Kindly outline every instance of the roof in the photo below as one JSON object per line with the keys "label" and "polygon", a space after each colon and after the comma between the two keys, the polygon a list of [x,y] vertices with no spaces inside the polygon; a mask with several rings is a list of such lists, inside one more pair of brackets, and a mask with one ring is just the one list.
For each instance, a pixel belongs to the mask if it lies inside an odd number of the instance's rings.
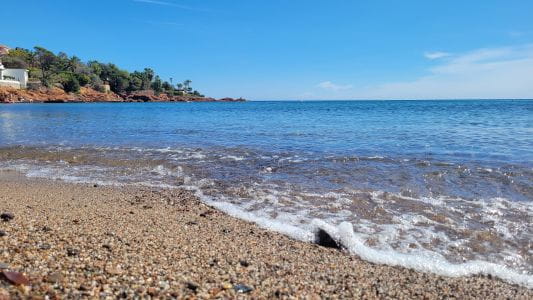
{"label": "roof", "polygon": [[4,55],[8,54],[8,51],[9,53],[10,48],[4,45],[0,45],[0,55]]}

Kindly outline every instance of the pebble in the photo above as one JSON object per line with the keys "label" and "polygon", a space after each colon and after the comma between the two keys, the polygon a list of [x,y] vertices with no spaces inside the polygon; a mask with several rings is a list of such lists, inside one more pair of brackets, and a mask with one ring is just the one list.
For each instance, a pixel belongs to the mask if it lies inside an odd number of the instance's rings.
{"label": "pebble", "polygon": [[[183,298],[199,299],[208,298],[226,299],[247,298],[269,299],[275,297],[290,299],[364,299],[387,298],[400,299],[427,298],[484,298],[533,299],[533,290],[480,276],[451,278],[422,273],[407,269],[367,263],[354,256],[330,249],[290,239],[282,235],[264,230],[254,225],[219,213],[210,218],[212,210],[202,204],[188,191],[106,187],[105,193],[90,186],[72,185],[57,182],[45,183],[3,181],[0,175],[0,199],[11,199],[3,209],[15,213],[18,226],[6,226],[9,240],[0,238],[0,258],[2,271],[13,270],[30,273],[31,287],[20,288],[0,278],[0,288],[10,293],[12,299],[91,299],[101,297],[112,299]],[[129,201],[138,194],[134,215],[127,213],[133,209]],[[137,212],[143,205],[150,206],[153,210]],[[38,247],[47,244],[52,248],[41,252]],[[186,226],[189,220],[203,226]],[[26,208],[27,204],[35,208],[30,214]],[[82,221],[74,227],[73,219]],[[54,229],[51,235],[45,227]],[[208,218],[198,217],[203,212]]]}
{"label": "pebble", "polygon": [[234,286],[234,290],[239,293],[248,293],[254,290],[250,287],[243,284],[239,284]]}
{"label": "pebble", "polygon": [[51,249],[51,248],[50,244],[44,243],[46,244],[41,244],[39,247],[39,249],[43,250],[47,250]]}
{"label": "pebble", "polygon": [[2,273],[6,279],[10,282],[15,285],[29,285],[29,281],[26,276],[25,277],[22,273],[9,271],[3,271]]}
{"label": "pebble", "polygon": [[9,265],[5,263],[0,263],[0,270],[7,269],[9,269]]}
{"label": "pebble", "polygon": [[123,271],[119,266],[115,267],[111,266],[107,266],[106,269],[105,269],[108,274],[115,275],[119,275],[123,273]]}
{"label": "pebble", "polygon": [[240,265],[244,267],[249,267],[250,264],[248,264],[250,263],[244,260],[240,260]]}
{"label": "pebble", "polygon": [[222,286],[224,289],[228,290],[233,288],[233,285],[229,283],[223,283]]}
{"label": "pebble", "polygon": [[15,217],[13,213],[7,212],[3,212],[5,213],[0,214],[0,219],[2,219],[2,221],[7,222],[8,222],[14,219],[14,217]]}
{"label": "pebble", "polygon": [[67,250],[67,255],[70,256],[75,256],[79,255],[79,251],[78,249],[70,248],[65,249]]}
{"label": "pebble", "polygon": [[52,273],[46,277],[46,282],[53,283],[58,283],[62,281],[63,280],[63,276],[59,273]]}
{"label": "pebble", "polygon": [[187,282],[186,287],[190,290],[195,291],[193,292],[197,291],[197,290],[199,287],[199,285],[195,283],[191,282]]}
{"label": "pebble", "polygon": [[7,235],[7,233],[5,231],[1,230],[0,231],[0,237],[8,236]]}

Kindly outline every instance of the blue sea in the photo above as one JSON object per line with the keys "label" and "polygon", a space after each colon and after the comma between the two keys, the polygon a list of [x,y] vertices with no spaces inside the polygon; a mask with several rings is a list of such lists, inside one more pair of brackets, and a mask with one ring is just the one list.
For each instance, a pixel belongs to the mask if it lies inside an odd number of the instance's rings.
{"label": "blue sea", "polygon": [[235,216],[304,241],[312,242],[318,229],[323,229],[343,244],[347,251],[371,262],[398,265],[449,276],[465,276],[473,274],[491,274],[507,281],[533,287],[533,100],[477,101],[340,101],[213,103],[105,103],[83,104],[12,104],[0,106],[0,169],[21,171],[29,177],[41,177],[67,181],[117,185],[139,185],[156,188],[184,188],[194,191],[202,201]]}

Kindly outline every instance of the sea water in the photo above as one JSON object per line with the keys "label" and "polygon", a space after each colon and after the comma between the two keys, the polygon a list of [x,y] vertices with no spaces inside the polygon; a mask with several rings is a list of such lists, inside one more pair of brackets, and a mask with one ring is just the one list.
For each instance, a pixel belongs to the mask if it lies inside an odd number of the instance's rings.
{"label": "sea water", "polygon": [[233,215],[304,241],[313,241],[318,228],[325,230],[342,244],[351,253],[371,262],[402,266],[449,276],[465,276],[473,274],[491,274],[510,282],[533,287],[533,101],[478,101],[358,101],[207,103],[107,103],[85,104],[21,104],[0,106],[0,168],[20,171],[31,177],[42,177],[77,182],[191,189],[206,203]]}

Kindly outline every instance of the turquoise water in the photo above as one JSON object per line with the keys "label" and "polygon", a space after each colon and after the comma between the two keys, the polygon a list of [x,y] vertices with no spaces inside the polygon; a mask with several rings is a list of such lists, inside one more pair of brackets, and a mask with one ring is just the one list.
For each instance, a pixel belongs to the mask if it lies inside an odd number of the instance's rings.
{"label": "turquoise water", "polygon": [[247,219],[302,240],[312,240],[317,227],[325,227],[346,241],[350,252],[372,261],[410,266],[417,269],[449,275],[461,275],[478,272],[493,273],[510,281],[532,285],[533,255],[533,101],[351,101],[211,103],[109,103],[87,104],[21,104],[0,106],[0,168],[21,170],[28,175],[74,181],[190,188],[206,202],[239,217]]}

